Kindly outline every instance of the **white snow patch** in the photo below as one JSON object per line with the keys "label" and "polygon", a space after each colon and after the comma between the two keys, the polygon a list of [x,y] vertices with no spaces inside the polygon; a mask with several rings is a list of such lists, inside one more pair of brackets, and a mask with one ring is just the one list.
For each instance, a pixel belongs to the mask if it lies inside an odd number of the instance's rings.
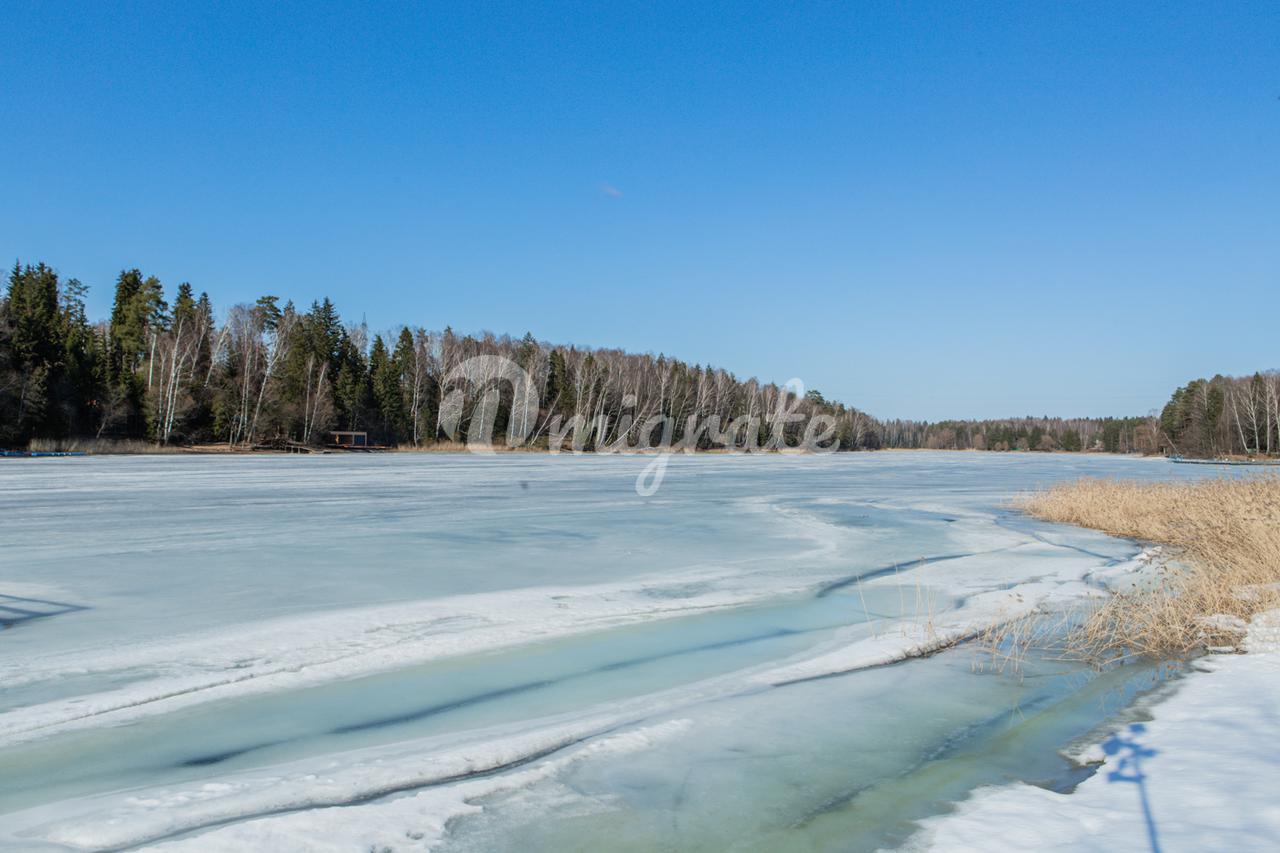
{"label": "white snow patch", "polygon": [[[1111,774],[1134,775],[1133,764],[1119,765],[1130,749],[1099,745],[1085,753],[1090,758],[1106,758],[1102,768],[1070,794],[1059,794],[1026,784],[981,789],[960,805],[955,813],[926,820],[911,846],[948,851],[1095,850],[1100,851],[1149,849],[1151,829],[1164,853],[1211,850],[1275,850],[1280,836],[1280,800],[1276,799],[1275,780],[1280,777],[1280,610],[1255,618],[1245,642],[1248,654],[1211,656],[1200,661],[1207,671],[1191,674],[1171,697],[1152,708],[1154,719],[1137,730],[1123,729],[1120,738],[1153,752],[1140,760],[1143,783],[1113,779]],[[1151,815],[1148,823],[1140,794],[1143,786]]]}

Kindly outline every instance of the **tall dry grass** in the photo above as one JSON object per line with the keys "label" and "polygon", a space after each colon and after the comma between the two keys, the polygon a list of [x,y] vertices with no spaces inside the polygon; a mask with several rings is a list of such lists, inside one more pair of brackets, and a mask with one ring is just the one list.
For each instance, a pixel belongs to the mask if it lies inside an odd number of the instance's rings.
{"label": "tall dry grass", "polygon": [[87,438],[65,439],[50,439],[34,438],[29,443],[28,450],[47,452],[82,452],[90,454],[136,454],[181,453],[185,450],[179,447],[159,445],[150,441],[119,439]]}
{"label": "tall dry grass", "polygon": [[1066,634],[1067,652],[1101,664],[1136,655],[1158,657],[1184,655],[1206,647],[1237,646],[1248,621],[1257,613],[1280,606],[1280,475],[1192,482],[1154,483],[1083,479],[1022,498],[1019,507],[1037,518],[1092,528],[1111,534],[1170,546],[1174,560],[1158,568],[1152,577],[1129,589],[1116,592],[1085,613]]}

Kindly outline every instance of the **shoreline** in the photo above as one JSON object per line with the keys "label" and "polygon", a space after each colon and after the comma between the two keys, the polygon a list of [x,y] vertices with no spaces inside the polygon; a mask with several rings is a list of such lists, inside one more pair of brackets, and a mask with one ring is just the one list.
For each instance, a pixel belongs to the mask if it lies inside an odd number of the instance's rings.
{"label": "shoreline", "polygon": [[149,442],[119,442],[119,446],[81,448],[79,441],[73,441],[52,444],[58,449],[14,450],[12,458],[55,458],[52,454],[86,456],[258,456],[368,455],[495,455],[536,454],[574,456],[656,456],[665,454],[687,456],[834,455],[889,453],[893,454],[946,453],[988,455],[995,457],[1057,457],[1147,459],[1165,460],[1169,457],[1151,454],[1098,451],[1053,451],[908,448],[884,447],[876,449],[838,450],[816,452],[802,447],[744,449],[723,447],[689,450],[682,448],[669,449],[635,448],[602,451],[565,449],[554,451],[544,446],[509,447],[499,444],[479,453],[469,450],[465,444],[454,442],[439,442],[418,447],[371,447],[363,449],[319,446],[298,450],[230,446],[226,443],[177,446],[154,445]]}

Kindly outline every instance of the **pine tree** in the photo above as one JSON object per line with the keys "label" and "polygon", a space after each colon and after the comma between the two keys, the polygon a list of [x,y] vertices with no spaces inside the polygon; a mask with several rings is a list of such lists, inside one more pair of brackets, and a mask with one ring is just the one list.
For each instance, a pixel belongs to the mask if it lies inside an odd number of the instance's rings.
{"label": "pine tree", "polygon": [[325,297],[321,302],[312,304],[309,317],[317,352],[325,355],[329,362],[328,376],[337,377],[344,357],[344,342],[348,337],[337,310],[329,298]]}
{"label": "pine tree", "polygon": [[63,391],[60,395],[60,404],[65,413],[69,432],[81,434],[95,430],[97,401],[102,391],[100,373],[102,354],[98,339],[87,321],[85,300],[88,288],[75,278],[64,282],[59,300],[63,341],[62,370]]}
{"label": "pine tree", "polygon": [[52,269],[41,263],[34,266],[19,267],[16,263],[11,275],[8,292],[8,314],[14,326],[12,344],[16,356],[27,367],[42,365],[51,367],[59,363],[62,348],[61,321],[58,308],[58,277]]}
{"label": "pine tree", "polygon": [[194,328],[196,323],[196,304],[194,300],[192,288],[189,283],[183,282],[179,286],[172,313],[172,321],[175,326],[180,322],[189,328]]}
{"label": "pine tree", "polygon": [[339,366],[334,383],[334,393],[340,421],[348,431],[359,429],[373,406],[368,367],[363,354],[348,335],[344,335],[340,347]]}
{"label": "pine tree", "polygon": [[[414,336],[408,327],[403,327],[398,337],[392,360],[397,382],[400,403],[402,440],[413,440],[416,434],[414,416],[421,418],[422,399],[418,399],[415,413],[414,399],[415,389],[414,385],[415,379],[414,371],[416,358]],[[419,396],[423,389],[418,387]]]}
{"label": "pine tree", "polygon": [[563,353],[559,348],[551,351],[548,360],[548,380],[546,394],[545,406],[557,413],[567,415],[573,413],[575,405],[575,393],[573,384],[569,377],[568,367]]}
{"label": "pine tree", "polygon": [[370,359],[370,371],[374,398],[377,409],[381,437],[384,443],[398,443],[404,436],[406,419],[401,381],[401,370],[396,360],[389,355],[381,335],[375,337]]}
{"label": "pine tree", "polygon": [[13,372],[10,379],[1,383],[9,393],[0,396],[0,414],[9,422],[4,441],[22,444],[33,437],[62,437],[82,422],[85,405],[93,391],[89,345],[92,339],[84,318],[84,286],[74,279],[61,286],[56,271],[42,263],[25,266],[15,263],[4,299],[3,323],[7,331],[1,369]]}
{"label": "pine tree", "polygon": [[110,377],[113,382],[120,382],[127,369],[132,371],[132,360],[142,350],[142,319],[137,316],[135,309],[138,294],[142,291],[142,274],[137,268],[121,272],[117,280],[113,307],[109,325],[110,357]]}

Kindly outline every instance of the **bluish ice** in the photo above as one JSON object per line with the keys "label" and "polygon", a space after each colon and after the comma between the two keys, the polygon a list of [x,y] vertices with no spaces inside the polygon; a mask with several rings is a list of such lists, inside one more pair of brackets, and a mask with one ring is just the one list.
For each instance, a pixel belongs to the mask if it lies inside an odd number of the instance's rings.
{"label": "bluish ice", "polygon": [[1016,779],[1068,788],[1082,771],[1057,754],[1159,682],[1163,673],[1139,665],[1103,674],[1032,656],[1018,672],[985,670],[969,637],[983,626],[1032,611],[1069,608],[1115,573],[1140,568],[1138,544],[1023,518],[1009,504],[1019,492],[1084,475],[1155,479],[1216,473],[1152,460],[1076,455],[881,452],[876,454],[673,457],[657,493],[642,497],[634,486],[646,457],[430,454],[220,457],[170,456],[5,461],[0,470],[0,844],[16,849],[182,848],[229,851],[253,844],[334,849],[871,849],[908,840],[916,819],[940,812],[977,786]]}

